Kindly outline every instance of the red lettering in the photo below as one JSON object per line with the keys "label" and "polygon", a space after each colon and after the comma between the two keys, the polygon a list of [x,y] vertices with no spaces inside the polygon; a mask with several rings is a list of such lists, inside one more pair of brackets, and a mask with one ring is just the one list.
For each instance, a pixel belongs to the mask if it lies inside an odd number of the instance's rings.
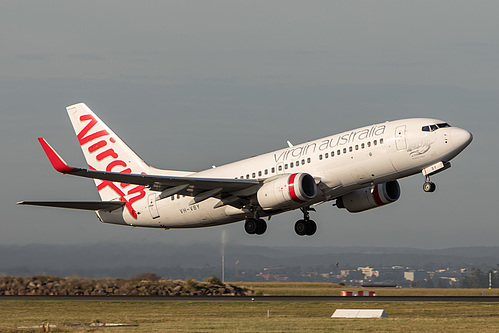
{"label": "red lettering", "polygon": [[136,193],[138,193],[139,194],[129,199],[130,204],[132,204],[137,201],[145,197],[146,194],[144,190],[146,186],[140,185],[137,186],[128,191],[128,195]]}
{"label": "red lettering", "polygon": [[107,168],[106,166],[106,171],[109,172],[113,172],[112,169],[116,166],[120,166],[127,167],[127,165],[124,161],[120,160],[115,160],[108,164]]}
{"label": "red lettering", "polygon": [[88,148],[88,151],[91,153],[107,145],[107,142],[103,140],[100,141],[92,145]]}
{"label": "red lettering", "polygon": [[[133,218],[137,219],[138,216],[132,205],[135,202],[145,197],[146,193],[145,192],[145,186],[139,185],[135,187],[128,191],[128,195],[136,193],[138,194],[128,200],[125,198],[126,194],[120,189],[111,181],[106,180],[102,180],[102,181],[97,187],[98,191],[99,191],[106,187],[110,187],[115,193],[119,195],[121,201],[125,201],[125,206]],[[118,165],[127,166],[125,162],[121,161],[113,161],[107,168],[111,169],[113,166]],[[123,173],[129,173],[128,170],[132,171],[128,168],[123,171]],[[124,164],[118,163],[110,167],[110,165],[115,162],[121,162]],[[89,165],[89,170],[96,170],[96,169]],[[129,185],[123,186],[123,182],[121,187],[125,187]]]}
{"label": "red lettering", "polygon": [[97,160],[100,161],[109,156],[113,157],[114,159],[118,158],[118,154],[112,149],[109,149],[101,153],[96,156]]}
{"label": "red lettering", "polygon": [[91,115],[90,114],[88,115],[83,115],[80,117],[80,121],[84,121],[89,120],[91,121],[83,128],[81,132],[77,134],[77,137],[81,146],[88,142],[95,139],[105,135],[109,134],[106,130],[102,130],[86,136],[89,131],[97,124],[97,120]]}

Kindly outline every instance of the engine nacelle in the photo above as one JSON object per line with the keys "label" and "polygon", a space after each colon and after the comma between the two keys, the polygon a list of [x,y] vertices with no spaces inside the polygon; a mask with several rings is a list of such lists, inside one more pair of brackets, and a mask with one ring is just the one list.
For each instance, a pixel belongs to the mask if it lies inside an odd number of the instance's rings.
{"label": "engine nacelle", "polygon": [[365,188],[349,193],[337,199],[336,204],[338,208],[345,208],[350,212],[360,212],[384,205],[394,202],[400,198],[400,187],[397,181],[391,181],[389,182],[375,185],[374,187]]}
{"label": "engine nacelle", "polygon": [[314,179],[310,174],[304,173],[296,173],[283,175],[264,184],[257,192],[257,199],[258,203],[264,210],[275,209],[291,206],[295,206],[306,202],[314,198],[317,193],[317,187]]}

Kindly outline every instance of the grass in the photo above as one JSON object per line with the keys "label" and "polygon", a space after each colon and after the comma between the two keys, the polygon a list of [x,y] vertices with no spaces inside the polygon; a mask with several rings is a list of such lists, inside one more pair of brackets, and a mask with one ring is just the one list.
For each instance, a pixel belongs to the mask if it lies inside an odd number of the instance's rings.
{"label": "grass", "polygon": [[[418,302],[396,303],[328,303],[258,302],[212,303],[194,302],[188,303],[150,302],[107,302],[41,301],[0,301],[0,332],[17,332],[17,327],[39,325],[45,321],[59,326],[50,332],[230,332],[419,332],[499,332],[499,303],[468,303],[448,302],[430,303]],[[325,283],[234,283],[238,285],[249,287],[263,295],[325,295],[338,296],[341,290],[367,290],[364,289]],[[367,288],[382,296],[402,295],[452,295],[456,296],[469,295],[499,295],[499,289],[415,289]],[[338,308],[345,309],[384,309],[390,318],[381,319],[330,319],[331,314]],[[137,326],[117,328],[73,328],[61,327],[65,324],[78,324],[91,322],[132,324]]]}
{"label": "grass", "polygon": [[[483,303],[288,303],[167,303],[145,302],[86,302],[34,301],[2,301],[0,305],[0,332],[14,332],[18,326],[40,325],[43,321],[59,325],[95,322],[126,323],[138,325],[133,327],[119,328],[60,328],[50,331],[57,332],[244,332],[371,332],[469,332],[499,332],[499,304]],[[331,319],[330,317],[336,308],[357,308],[384,309],[390,318],[381,319]],[[270,317],[266,317],[269,310]]]}

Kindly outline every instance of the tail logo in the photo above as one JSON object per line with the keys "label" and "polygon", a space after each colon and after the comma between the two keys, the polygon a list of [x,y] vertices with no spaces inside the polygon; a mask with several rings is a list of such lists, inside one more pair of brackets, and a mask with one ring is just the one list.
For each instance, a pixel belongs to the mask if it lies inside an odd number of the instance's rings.
{"label": "tail logo", "polygon": [[[77,135],[78,140],[82,149],[85,144],[95,140],[100,139],[98,142],[92,144],[86,148],[89,153],[98,153],[95,157],[96,162],[100,162],[109,157],[112,158],[104,169],[109,172],[132,173],[132,169],[128,166],[126,162],[119,158],[119,154],[112,148],[107,148],[108,144],[116,143],[116,139],[112,137],[108,137],[110,134],[107,130],[91,131],[98,122],[92,114],[81,115],[79,119],[82,122],[89,121],[86,125]],[[122,183],[118,186],[114,182],[104,180],[97,186],[98,192],[107,187],[112,189],[120,198],[120,200],[125,202],[125,206],[133,218],[137,219],[138,215],[133,206],[135,202],[145,197],[145,186],[138,185],[130,189],[131,184]],[[117,167],[123,167],[120,171],[113,169]],[[96,169],[89,164],[91,171]],[[136,195],[127,199],[126,196]]]}

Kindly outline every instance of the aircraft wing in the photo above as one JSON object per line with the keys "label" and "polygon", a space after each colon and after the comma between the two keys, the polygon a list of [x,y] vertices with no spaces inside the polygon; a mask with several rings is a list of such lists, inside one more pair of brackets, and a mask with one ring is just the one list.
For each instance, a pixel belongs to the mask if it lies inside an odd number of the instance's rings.
{"label": "aircraft wing", "polygon": [[119,208],[125,205],[125,201],[21,201],[16,204],[23,205],[30,205],[51,207],[66,208],[82,210],[89,210],[96,211],[100,210],[111,211]]}
{"label": "aircraft wing", "polygon": [[[256,192],[256,187],[260,185],[260,181],[253,179],[206,178],[153,175],[110,172],[84,169],[69,166],[60,156],[48,143],[43,137],[38,139],[51,163],[56,170],[64,174],[69,174],[82,177],[146,186],[152,190],[159,191],[165,191],[163,197],[179,193],[191,195],[205,194],[206,198],[222,193],[228,194],[243,193],[241,196],[249,195]],[[255,186],[254,192],[250,189]]]}

